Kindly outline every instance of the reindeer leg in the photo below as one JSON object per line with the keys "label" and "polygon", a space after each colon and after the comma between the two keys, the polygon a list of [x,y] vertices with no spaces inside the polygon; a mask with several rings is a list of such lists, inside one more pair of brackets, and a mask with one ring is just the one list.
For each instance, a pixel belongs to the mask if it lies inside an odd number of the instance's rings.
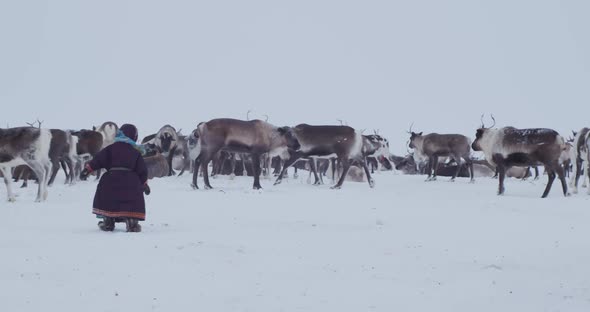
{"label": "reindeer leg", "polygon": [[504,183],[506,171],[508,169],[505,164],[504,160],[501,154],[496,154],[492,156],[492,158],[497,167],[496,168],[499,178],[499,182],[498,195],[503,195],[505,190]]}
{"label": "reindeer leg", "polygon": [[323,161],[318,163],[316,161],[316,166],[318,170],[318,174],[320,179],[320,183],[323,185],[324,183],[323,176],[325,176],[325,172],[324,167],[322,164],[324,163]]}
{"label": "reindeer leg", "polygon": [[336,158],[331,158],[330,161],[331,165],[332,177],[332,183],[335,184],[336,182]]}
{"label": "reindeer leg", "polygon": [[43,201],[45,201],[47,199],[48,195],[48,184],[50,177],[50,173],[52,170],[53,165],[51,161],[47,160],[47,161],[43,163],[45,174],[46,174],[45,177],[43,188]]}
{"label": "reindeer leg", "polygon": [[[31,179],[31,175],[34,174],[33,169],[29,167],[22,171],[20,178],[24,181],[23,182],[20,188],[27,188],[28,186],[28,180]],[[33,179],[35,178],[34,176]],[[38,176],[37,179],[38,181]]]}
{"label": "reindeer leg", "polygon": [[210,161],[210,157],[204,157],[202,162],[201,167],[203,175],[204,183],[205,186],[203,187],[206,189],[210,189],[214,188],[210,185],[209,179],[208,168],[208,164]]}
{"label": "reindeer leg", "polygon": [[470,183],[475,183],[474,173],[474,169],[473,162],[469,156],[465,156],[467,157],[465,158],[468,163],[470,174]]}
{"label": "reindeer leg", "polygon": [[197,181],[199,168],[200,166],[200,156],[201,158],[200,154],[194,161],[193,170],[193,174],[191,187],[196,190],[198,187]]}
{"label": "reindeer leg", "polygon": [[310,168],[310,175],[313,174],[314,176],[314,185],[321,185],[320,180],[318,175],[317,170],[316,162],[314,158],[310,158],[308,163]]}
{"label": "reindeer leg", "polygon": [[38,162],[31,161],[27,161],[27,164],[36,175],[39,182],[38,185],[37,199],[34,201],[39,202],[43,201],[44,194],[45,190],[44,188],[46,179],[46,177],[49,173],[45,171],[45,169],[43,165]]}
{"label": "reindeer leg", "polygon": [[5,167],[0,167],[0,169],[2,172],[4,181],[6,186],[7,192],[8,201],[11,202],[15,202],[16,198],[13,192],[12,187],[12,173],[11,168]]}
{"label": "reindeer leg", "polygon": [[52,186],[52,185],[59,170],[59,163],[56,159],[52,159],[54,160],[51,160],[52,166],[52,168],[49,180],[48,181],[48,186]]}
{"label": "reindeer leg", "polygon": [[427,179],[427,181],[436,181],[437,177],[438,161],[438,157],[436,156],[431,156],[429,159],[430,167],[429,172],[429,176]]}
{"label": "reindeer leg", "polygon": [[260,155],[258,154],[252,154],[252,165],[253,169],[254,181],[253,189],[256,190],[262,189],[261,185],[260,184],[260,175],[261,171],[260,162]]}
{"label": "reindeer leg", "polygon": [[535,173],[535,175],[534,180],[538,180],[539,178],[539,171],[538,166],[533,166]]}
{"label": "reindeer leg", "polygon": [[567,187],[567,183],[566,181],[565,174],[564,170],[562,166],[558,166],[556,172],[557,170],[557,175],[562,185],[564,196],[568,196],[569,195]]}
{"label": "reindeer leg", "polygon": [[242,163],[242,173],[244,177],[248,176],[248,174],[246,168],[246,159],[245,154],[241,154],[240,157],[241,155]]}
{"label": "reindeer leg", "polygon": [[343,166],[343,170],[339,180],[337,184],[331,188],[334,189],[339,189],[341,188],[343,183],[350,168],[350,162],[348,158],[348,156],[344,157],[339,157],[339,162],[341,162]]}
{"label": "reindeer leg", "polygon": [[61,167],[64,172],[66,178],[64,184],[66,184],[71,183],[70,179],[71,173],[71,169],[69,172],[68,169],[67,161],[70,159],[66,157],[67,158],[61,159],[59,163]]}
{"label": "reindeer leg", "polygon": [[274,184],[275,185],[277,185],[281,183],[283,178],[285,175],[289,167],[295,163],[302,155],[300,152],[295,152],[291,154],[290,155],[290,159],[286,160],[281,171],[281,172],[278,177]]}
{"label": "reindeer leg", "polygon": [[457,165],[457,169],[449,181],[454,182],[456,178],[459,174],[461,169],[461,157],[453,156],[453,159]]}
{"label": "reindeer leg", "polygon": [[169,167],[169,171],[168,176],[174,176],[175,174],[174,170],[173,169],[172,163],[174,155],[174,153],[176,149],[176,147],[174,147],[169,151],[168,155],[167,160]]}
{"label": "reindeer leg", "polygon": [[[583,161],[583,169],[582,173],[586,174],[586,178],[583,179],[583,182],[582,187],[587,187],[587,181],[590,181],[590,177],[588,173],[590,172],[590,161]],[[588,191],[590,194],[590,189]]]}
{"label": "reindeer leg", "polygon": [[367,177],[367,180],[371,188],[374,188],[375,184],[375,183],[369,171],[366,161],[366,159],[362,159],[358,161],[362,164],[364,170]]}
{"label": "reindeer leg", "polygon": [[231,155],[231,170],[230,179],[234,179],[236,175],[235,176],[236,160],[236,155],[237,154],[233,153]]}
{"label": "reindeer leg", "polygon": [[544,191],[542,195],[542,198],[546,198],[548,195],[551,189],[551,187],[556,177],[554,166],[547,166],[546,164],[546,169],[548,177],[548,182]]}
{"label": "reindeer leg", "polygon": [[188,158],[184,158],[183,162],[183,166],[179,174],[178,175],[178,176],[182,176],[183,174],[186,170],[186,168],[190,165],[187,165],[186,159]]}
{"label": "reindeer leg", "polygon": [[576,160],[574,164],[573,163],[574,170],[573,174],[570,175],[569,184],[570,188],[572,189],[572,193],[576,194],[577,192],[577,187],[579,179],[581,175],[580,168],[581,170],[581,159],[578,158],[580,157],[576,157]]}

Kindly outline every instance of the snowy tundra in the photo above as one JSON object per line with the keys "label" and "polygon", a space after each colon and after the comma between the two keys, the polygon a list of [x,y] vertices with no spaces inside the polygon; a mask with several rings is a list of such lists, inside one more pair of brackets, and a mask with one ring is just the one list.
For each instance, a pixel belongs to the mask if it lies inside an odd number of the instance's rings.
{"label": "snowy tundra", "polygon": [[[330,190],[329,185],[313,186],[300,179],[289,178],[276,187],[270,180],[262,180],[263,190],[253,191],[250,177],[239,177],[234,180],[218,177],[213,190],[192,190],[188,176],[151,180],[152,194],[147,197],[147,216],[142,233],[127,233],[120,224],[113,233],[104,233],[97,228],[91,205],[97,181],[81,182],[74,186],[55,184],[46,203],[33,203],[35,188],[16,190],[19,200],[15,203],[0,202],[4,222],[0,229],[0,310],[8,311],[356,311],[590,311],[590,195],[580,194],[565,198],[555,189],[546,200],[537,197],[544,181],[507,180],[509,191],[503,196],[496,196],[496,180],[479,178],[474,185],[461,177],[453,184],[443,180],[425,183],[423,176],[407,176],[384,172],[375,175],[376,187],[372,190],[363,183],[349,183],[341,190]],[[5,188],[0,188],[0,198],[5,198]]]}

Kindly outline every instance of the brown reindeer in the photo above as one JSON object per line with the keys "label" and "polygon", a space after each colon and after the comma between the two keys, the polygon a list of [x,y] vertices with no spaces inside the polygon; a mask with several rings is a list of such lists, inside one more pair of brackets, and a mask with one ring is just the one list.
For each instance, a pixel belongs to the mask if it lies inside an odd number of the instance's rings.
{"label": "brown reindeer", "polygon": [[427,181],[431,181],[436,180],[439,157],[451,157],[458,165],[454,175],[452,176],[451,181],[454,181],[461,169],[461,158],[465,161],[469,167],[470,175],[470,181],[474,182],[473,165],[470,155],[470,140],[466,136],[458,134],[445,134],[431,133],[424,136],[422,132],[418,133],[410,131],[410,140],[409,147],[414,149],[415,152],[428,158],[429,162],[428,176]]}
{"label": "brown reindeer", "polygon": [[208,173],[208,164],[217,152],[221,150],[232,152],[251,154],[254,171],[254,189],[260,189],[261,155],[265,153],[277,154],[281,150],[296,150],[300,147],[297,140],[293,135],[290,127],[277,127],[264,121],[258,120],[247,121],[224,118],[222,119],[214,119],[198,125],[189,138],[188,144],[190,151],[191,159],[195,159],[192,187],[198,189],[197,180],[199,165],[203,171],[203,176],[206,189],[211,189]]}

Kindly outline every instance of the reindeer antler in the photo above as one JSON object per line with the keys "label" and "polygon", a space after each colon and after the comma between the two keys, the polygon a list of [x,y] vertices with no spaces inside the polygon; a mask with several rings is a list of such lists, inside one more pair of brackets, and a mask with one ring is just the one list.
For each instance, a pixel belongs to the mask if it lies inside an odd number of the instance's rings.
{"label": "reindeer antler", "polygon": [[249,121],[249,115],[251,111],[252,110],[248,110],[247,112],[247,116],[246,120]]}
{"label": "reindeer antler", "polygon": [[414,122],[412,122],[408,131],[406,132],[409,134],[413,133],[412,132],[412,130]]}
{"label": "reindeer antler", "polygon": [[485,114],[482,114],[480,118],[481,124],[480,128],[483,129],[485,128],[485,124],[483,120]]}
{"label": "reindeer antler", "polygon": [[495,118],[494,117],[492,113],[491,116],[492,121],[493,119],[493,124],[488,128],[493,128],[495,126],[496,122]]}
{"label": "reindeer antler", "polygon": [[265,114],[266,115],[262,115],[265,116],[265,121],[268,122],[269,118],[269,116]]}
{"label": "reindeer antler", "polygon": [[35,122],[29,123],[25,123],[31,127],[35,127],[35,123],[39,124],[38,125],[39,130],[40,129],[42,125],[43,121],[41,121],[37,118]]}
{"label": "reindeer antler", "polygon": [[573,138],[575,137],[570,137],[572,136],[568,137],[567,142],[568,143],[573,143],[575,139]]}

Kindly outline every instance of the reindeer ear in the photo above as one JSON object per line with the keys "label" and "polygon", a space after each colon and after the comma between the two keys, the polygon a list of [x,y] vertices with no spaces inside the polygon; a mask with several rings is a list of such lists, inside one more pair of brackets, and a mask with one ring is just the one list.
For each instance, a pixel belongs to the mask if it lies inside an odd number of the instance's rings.
{"label": "reindeer ear", "polygon": [[417,134],[420,136],[422,136],[423,132],[421,132]]}
{"label": "reindeer ear", "polygon": [[282,135],[286,134],[288,131],[288,127],[280,127],[276,129],[278,130],[278,132]]}
{"label": "reindeer ear", "polygon": [[96,129],[96,126],[93,126],[92,129],[94,131],[96,131],[97,127]]}

